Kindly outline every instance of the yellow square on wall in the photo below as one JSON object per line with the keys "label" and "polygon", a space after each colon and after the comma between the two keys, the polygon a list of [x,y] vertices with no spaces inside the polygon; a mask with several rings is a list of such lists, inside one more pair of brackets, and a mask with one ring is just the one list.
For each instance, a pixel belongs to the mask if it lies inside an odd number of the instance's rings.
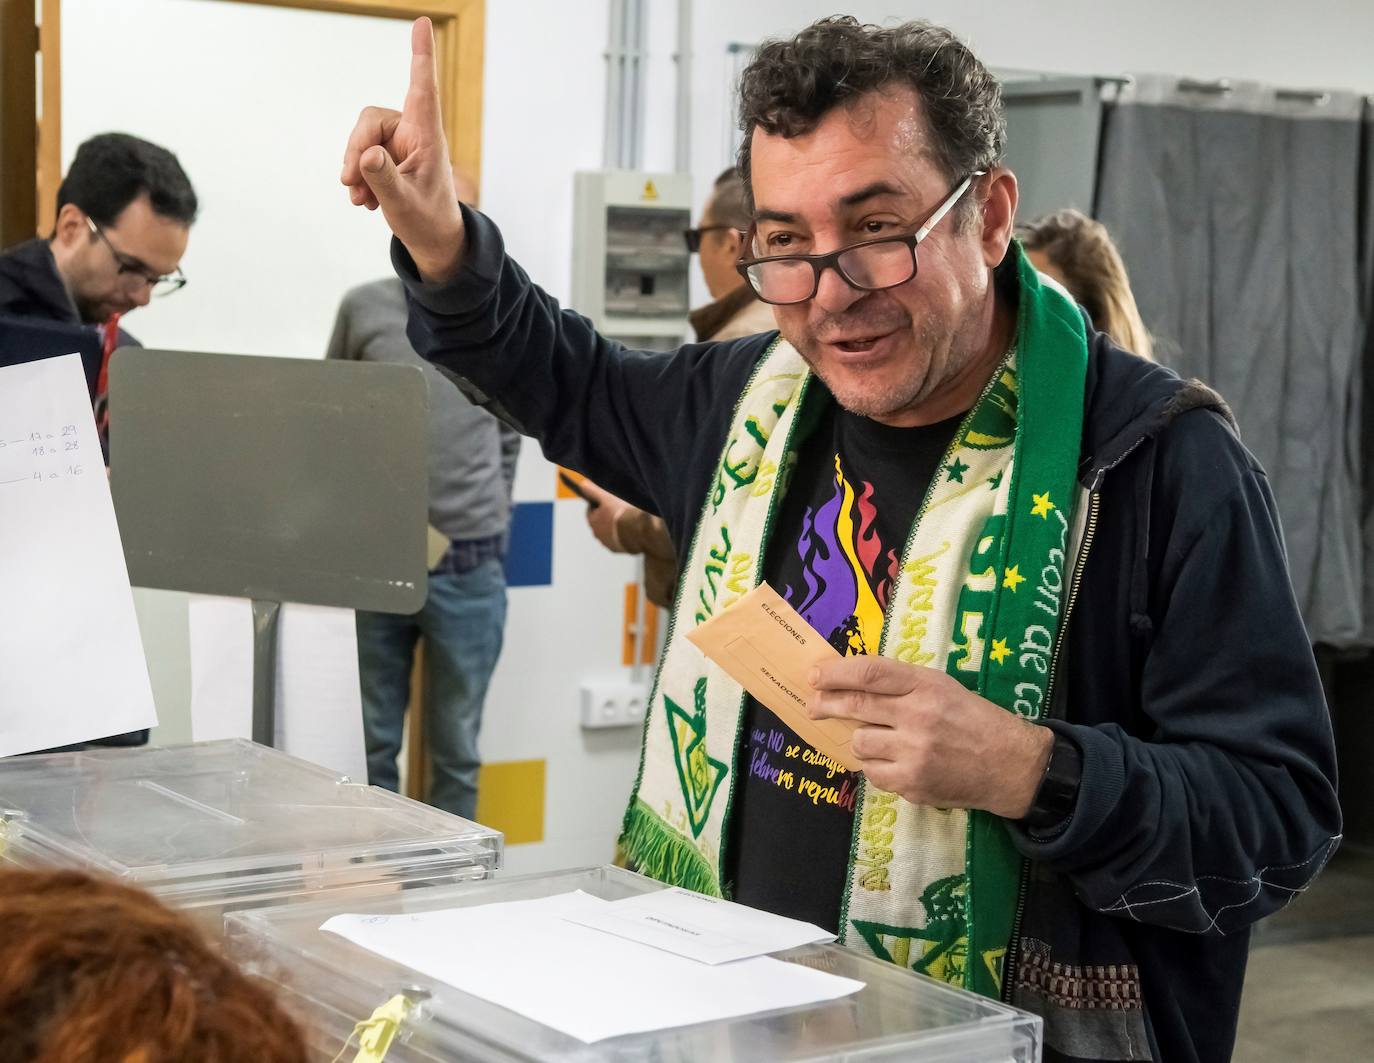
{"label": "yellow square on wall", "polygon": [[545,782],[545,759],[484,763],[480,768],[476,819],[481,824],[503,832],[506,846],[542,842],[544,835]]}

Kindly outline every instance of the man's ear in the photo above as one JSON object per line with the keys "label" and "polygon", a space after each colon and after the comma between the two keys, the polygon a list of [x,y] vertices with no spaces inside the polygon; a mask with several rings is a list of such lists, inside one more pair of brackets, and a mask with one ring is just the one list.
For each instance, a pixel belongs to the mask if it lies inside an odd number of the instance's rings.
{"label": "man's ear", "polygon": [[984,257],[988,266],[995,267],[1003,260],[1014,232],[1015,216],[1019,196],[1016,177],[1008,168],[998,166],[994,168],[986,177],[975,179],[979,182],[987,182],[987,191],[982,203],[982,230],[981,239]]}
{"label": "man's ear", "polygon": [[722,230],[720,234],[725,248],[728,252],[732,261],[738,260],[742,253],[744,233],[731,227],[730,229]]}
{"label": "man's ear", "polygon": [[93,237],[85,220],[87,215],[78,207],[71,203],[66,203],[59,211],[53,233],[53,239],[65,247],[75,247]]}

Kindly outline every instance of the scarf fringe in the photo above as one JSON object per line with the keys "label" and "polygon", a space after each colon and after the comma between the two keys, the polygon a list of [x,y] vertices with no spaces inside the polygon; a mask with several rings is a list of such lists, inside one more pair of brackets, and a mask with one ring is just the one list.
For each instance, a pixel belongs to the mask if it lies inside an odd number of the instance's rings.
{"label": "scarf fringe", "polygon": [[654,879],[711,896],[721,897],[720,887],[706,859],[679,834],[666,825],[646,804],[636,799],[627,812],[623,830],[617,846],[619,860],[623,860],[630,869]]}

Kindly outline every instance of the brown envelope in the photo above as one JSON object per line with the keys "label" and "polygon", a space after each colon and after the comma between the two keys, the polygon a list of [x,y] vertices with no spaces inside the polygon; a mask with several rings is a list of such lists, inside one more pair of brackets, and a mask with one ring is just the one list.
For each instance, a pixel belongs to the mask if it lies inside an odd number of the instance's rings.
{"label": "brown envelope", "polygon": [[854,772],[862,769],[849,744],[859,722],[842,719],[812,720],[806,713],[807,702],[816,693],[807,680],[813,666],[841,656],[774,590],[765,582],[720,613],[695,628],[686,635],[706,655],[819,752]]}

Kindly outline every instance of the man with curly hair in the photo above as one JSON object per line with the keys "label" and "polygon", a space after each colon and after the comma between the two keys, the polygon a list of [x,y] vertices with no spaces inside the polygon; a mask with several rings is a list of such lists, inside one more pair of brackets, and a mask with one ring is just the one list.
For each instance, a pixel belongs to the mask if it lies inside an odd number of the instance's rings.
{"label": "man with curly hair", "polygon": [[[1119,348],[1031,266],[1013,236],[1018,184],[1002,161],[1006,131],[998,82],[952,33],[922,21],[880,28],[837,16],[762,46],[741,81],[741,158],[752,222],[738,270],[775,313],[777,333],[655,354],[626,351],[548,297],[506,256],[495,224],[457,203],[447,172],[428,24],[416,23],[411,86],[403,111],[365,109],[349,141],[342,177],[354,203],[384,210],[409,298],[411,341],[497,414],[539,440],[547,455],[666,520],[683,561],[681,590],[646,721],[641,765],[619,843],[627,863],[657,878],[830,927],[845,945],[1043,1014],[1048,1060],[1226,1060],[1231,1052],[1251,926],[1308,885],[1340,839],[1332,734],[1314,662],[1290,587],[1274,500],[1217,395]],[[810,714],[854,721],[855,774],[812,749],[692,646],[685,634],[765,579],[845,655],[811,675]]]}

